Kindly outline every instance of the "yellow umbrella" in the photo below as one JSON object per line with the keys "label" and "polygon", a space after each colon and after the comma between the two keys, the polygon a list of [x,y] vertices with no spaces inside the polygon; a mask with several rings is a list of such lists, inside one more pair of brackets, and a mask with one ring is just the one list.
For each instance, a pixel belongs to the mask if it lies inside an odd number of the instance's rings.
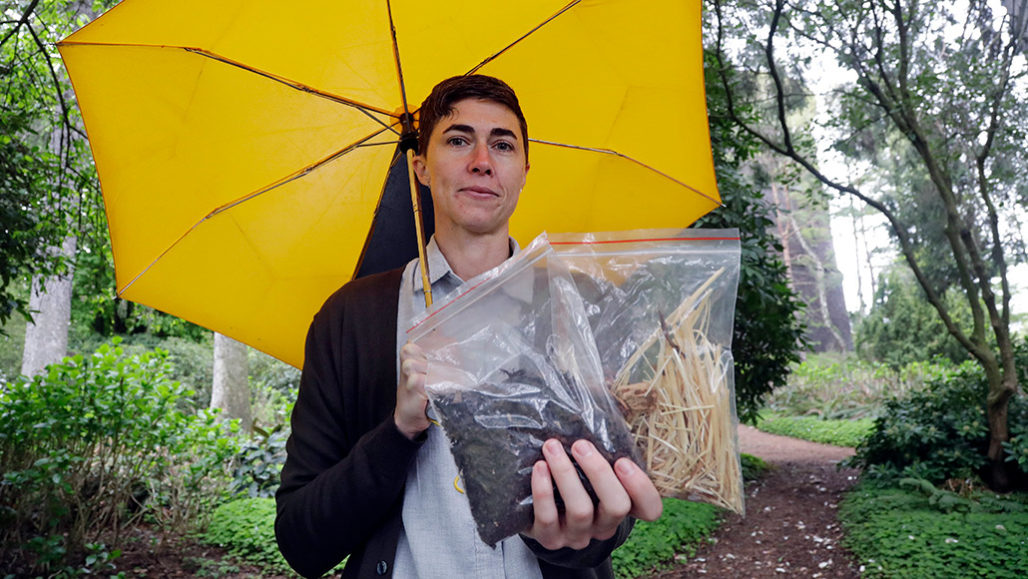
{"label": "yellow umbrella", "polygon": [[475,72],[501,77],[517,91],[529,124],[532,170],[511,225],[513,235],[524,243],[542,231],[585,231],[686,226],[719,204],[709,143],[703,79],[699,0],[526,0],[515,2],[398,0],[273,2],[269,1],[127,0],[59,44],[79,101],[102,186],[111,237],[118,294],[218,331],[300,367],[307,325],[326,297],[355,274],[398,141],[402,113],[414,110],[440,79]]}

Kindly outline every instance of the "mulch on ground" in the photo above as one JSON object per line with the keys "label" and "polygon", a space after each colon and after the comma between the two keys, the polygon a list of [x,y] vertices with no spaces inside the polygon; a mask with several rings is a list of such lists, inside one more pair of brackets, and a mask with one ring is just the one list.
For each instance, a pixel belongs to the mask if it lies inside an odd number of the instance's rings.
{"label": "mulch on ground", "polygon": [[838,504],[844,492],[857,481],[857,470],[837,468],[839,461],[853,454],[853,450],[764,433],[747,426],[740,426],[740,445],[743,452],[761,457],[774,468],[759,481],[747,487],[746,516],[730,515],[714,535],[711,543],[702,546],[694,557],[671,570],[655,576],[661,579],[676,579],[689,577],[762,578],[776,577],[857,578],[860,574],[852,556],[840,543],[842,531],[836,515]]}

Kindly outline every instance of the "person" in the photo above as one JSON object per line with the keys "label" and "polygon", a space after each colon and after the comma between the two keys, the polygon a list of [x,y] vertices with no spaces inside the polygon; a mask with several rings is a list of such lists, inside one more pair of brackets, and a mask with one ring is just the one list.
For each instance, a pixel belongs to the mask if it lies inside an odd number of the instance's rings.
{"label": "person", "polygon": [[[424,309],[424,290],[416,259],[405,268],[354,280],[332,295],[313,319],[306,341],[306,355],[277,501],[276,538],[286,561],[303,576],[321,576],[348,556],[342,577],[612,577],[610,553],[626,539],[635,518],[654,520],[661,514],[661,499],[645,472],[625,457],[611,466],[587,440],[575,441],[570,451],[600,498],[595,506],[564,447],[555,440],[546,441],[531,476],[534,521],[531,527],[491,548],[478,538],[465,496],[461,495],[444,433],[430,421],[424,387],[427,368],[424,352],[404,338],[411,319]],[[420,109],[420,131],[414,169],[419,180],[431,189],[435,211],[435,232],[426,249],[432,292],[438,302],[463,282],[504,262],[519,248],[509,235],[509,223],[529,170],[527,124],[514,91],[502,81],[482,74],[447,79],[435,87]],[[564,513],[557,510],[554,486],[564,502]]]}

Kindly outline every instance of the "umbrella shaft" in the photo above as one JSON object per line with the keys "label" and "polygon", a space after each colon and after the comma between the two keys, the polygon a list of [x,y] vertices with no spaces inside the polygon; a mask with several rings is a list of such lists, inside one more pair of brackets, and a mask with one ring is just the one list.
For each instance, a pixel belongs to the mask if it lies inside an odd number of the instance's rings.
{"label": "umbrella shaft", "polygon": [[413,167],[413,160],[414,154],[412,149],[408,148],[406,151],[406,156],[412,203],[418,247],[420,269],[422,277],[426,307],[431,306],[432,302],[431,287],[428,268],[428,264],[425,251],[425,244],[419,190]]}

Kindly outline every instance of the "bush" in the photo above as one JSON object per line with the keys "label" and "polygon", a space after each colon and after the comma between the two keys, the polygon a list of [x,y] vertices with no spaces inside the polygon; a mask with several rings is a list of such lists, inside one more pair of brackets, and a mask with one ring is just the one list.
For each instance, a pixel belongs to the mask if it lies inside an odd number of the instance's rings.
{"label": "bush", "polygon": [[[927,301],[923,290],[906,264],[896,264],[880,277],[871,310],[855,328],[854,339],[856,350],[862,358],[874,360],[898,369],[908,363],[936,358],[944,358],[958,364],[969,359],[969,353],[948,331],[933,306]],[[958,327],[968,328],[973,324],[970,309],[962,291],[951,287],[940,296]]]}
{"label": "bush", "polygon": [[[859,446],[851,464],[867,469],[871,475],[889,478],[908,476],[938,483],[952,478],[963,479],[976,477],[985,463],[989,436],[984,408],[988,386],[982,371],[977,364],[966,362],[953,371],[929,381],[927,387],[887,401],[882,415],[876,420],[871,435]],[[1015,435],[1028,419],[1028,405],[1023,394],[1010,399],[1008,419]],[[1008,450],[1017,451],[1019,442],[1008,446]]]}
{"label": "bush", "polygon": [[226,462],[237,451],[227,426],[216,423],[211,413],[185,413],[179,405],[191,392],[168,378],[169,367],[163,351],[127,357],[115,341],[115,346],[103,346],[90,356],[74,356],[47,368],[47,372],[30,380],[22,376],[0,388],[0,560],[11,563],[12,571],[48,573],[98,559],[97,546],[101,537],[117,537],[120,531],[147,515],[166,528],[178,531],[197,519],[227,482]]}
{"label": "bush", "polygon": [[846,531],[844,543],[856,556],[864,569],[863,577],[917,578],[924,577],[953,578],[975,577],[1006,578],[1024,577],[1028,570],[1028,503],[1028,497],[1022,495],[1013,500],[980,493],[961,496],[954,493],[925,487],[916,480],[906,488],[877,488],[864,482],[850,492],[840,505],[839,517]]}
{"label": "bush", "polygon": [[822,419],[816,416],[782,416],[775,414],[770,414],[758,421],[757,428],[764,432],[801,439],[814,442],[846,447],[856,447],[869,435],[873,427],[873,419],[867,418],[848,420],[838,420]]}
{"label": "bush", "polygon": [[740,460],[744,482],[755,481],[759,479],[773,467],[762,459],[753,455],[741,453]]}
{"label": "bush", "polygon": [[720,510],[712,505],[668,498],[663,500],[664,506],[663,514],[657,521],[649,522],[641,521],[637,522],[628,540],[612,554],[614,570],[617,577],[638,577],[657,569],[669,567],[678,552],[690,556],[694,555],[697,544],[711,534],[720,523]]}
{"label": "bush", "polygon": [[263,497],[268,498],[273,497],[280,483],[280,474],[286,458],[286,443],[290,430],[282,425],[270,431],[265,431],[256,427],[252,437],[242,444],[236,461],[231,489],[234,494],[247,496],[251,498]]}
{"label": "bush", "polygon": [[229,553],[270,573],[293,573],[278,549],[274,531],[274,524],[276,513],[275,501],[270,498],[247,498],[228,502],[216,508],[212,515],[207,530],[201,537],[204,541],[226,549]]}
{"label": "bush", "polygon": [[829,354],[809,356],[806,361],[793,367],[786,386],[775,391],[768,401],[767,408],[777,413],[796,416],[816,415],[826,419],[843,419],[875,417],[886,399],[923,387],[926,382],[939,377],[956,367],[947,361],[917,362],[895,369],[881,363],[861,361],[850,355],[845,357]]}

